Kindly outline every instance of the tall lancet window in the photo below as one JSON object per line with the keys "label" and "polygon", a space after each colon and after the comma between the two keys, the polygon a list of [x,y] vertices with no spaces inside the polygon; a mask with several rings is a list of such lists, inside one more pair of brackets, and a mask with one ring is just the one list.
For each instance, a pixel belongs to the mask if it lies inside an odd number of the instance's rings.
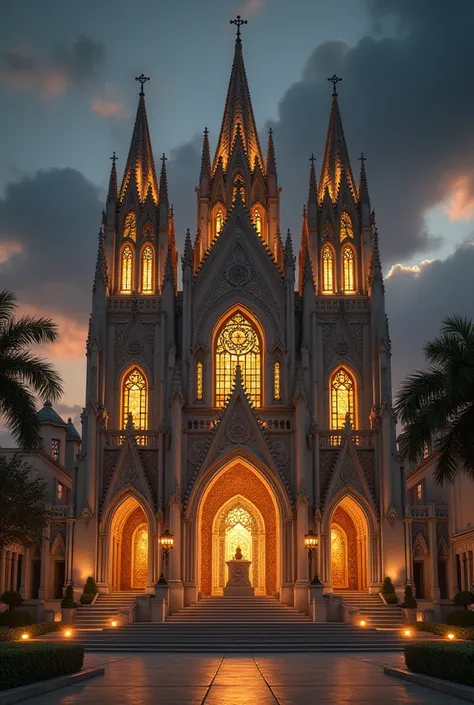
{"label": "tall lancet window", "polygon": [[127,244],[122,251],[121,283],[121,291],[125,293],[130,293],[132,290],[133,260],[133,253],[132,248]]}
{"label": "tall lancet window", "polygon": [[129,414],[131,414],[135,429],[142,430],[146,430],[148,422],[148,394],[146,377],[138,367],[134,367],[126,375],[123,381],[122,392],[122,428],[126,428],[128,422]]}
{"label": "tall lancet window", "polygon": [[331,378],[330,387],[331,421],[331,429],[336,430],[343,429],[348,415],[353,428],[356,426],[355,407],[355,382],[353,376],[343,367],[339,367],[333,374]]}
{"label": "tall lancet window", "polygon": [[245,191],[243,177],[239,174],[237,174],[234,179],[233,186],[233,194],[232,201],[234,202],[236,198],[237,192],[240,191],[240,198],[245,205]]}
{"label": "tall lancet window", "polygon": [[344,292],[353,292],[355,289],[355,275],[354,268],[355,270],[354,253],[352,248],[349,244],[343,247],[343,251],[342,255],[343,259],[343,270]]}
{"label": "tall lancet window", "polygon": [[279,361],[275,361],[273,369],[273,394],[274,400],[281,401],[281,367]]}
{"label": "tall lancet window", "polygon": [[256,231],[260,238],[261,236],[262,238],[262,216],[260,210],[256,209],[254,213],[254,224]]}
{"label": "tall lancet window", "polygon": [[196,363],[196,398],[199,402],[203,400],[203,364],[201,360]]}
{"label": "tall lancet window", "polygon": [[340,238],[341,242],[347,238],[354,238],[354,234],[352,220],[350,216],[347,211],[343,211],[341,215],[340,222]]}
{"label": "tall lancet window", "polygon": [[322,271],[323,275],[322,280],[322,289],[323,293],[334,293],[334,254],[332,248],[327,245],[322,249]]}
{"label": "tall lancet window", "polygon": [[215,236],[217,237],[220,233],[223,227],[224,223],[224,214],[222,210],[223,209],[218,209],[215,219]]}
{"label": "tall lancet window", "polygon": [[153,262],[154,258],[153,253],[153,248],[148,244],[143,250],[142,255],[142,292],[147,293],[151,293],[153,290]]}
{"label": "tall lancet window", "polygon": [[236,366],[240,365],[243,383],[249,397],[257,407],[261,405],[261,351],[262,347],[259,333],[252,323],[238,311],[228,319],[217,336],[215,352],[215,392],[216,406],[223,406],[232,390],[235,377]]}
{"label": "tall lancet window", "polygon": [[136,242],[137,225],[137,221],[135,213],[133,211],[129,211],[126,215],[124,225],[123,238],[130,238]]}

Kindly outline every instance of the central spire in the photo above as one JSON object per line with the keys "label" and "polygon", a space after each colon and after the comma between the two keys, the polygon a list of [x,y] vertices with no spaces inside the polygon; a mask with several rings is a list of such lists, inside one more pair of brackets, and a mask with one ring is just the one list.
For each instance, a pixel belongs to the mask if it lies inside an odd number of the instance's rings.
{"label": "central spire", "polygon": [[251,101],[249,88],[244,63],[240,27],[247,23],[238,16],[236,20],[230,22],[237,25],[237,34],[232,68],[224,112],[221,130],[213,164],[213,173],[216,169],[220,157],[225,171],[231,154],[234,141],[240,125],[241,136],[251,169],[253,167],[256,156],[263,169],[265,164],[260,145]]}

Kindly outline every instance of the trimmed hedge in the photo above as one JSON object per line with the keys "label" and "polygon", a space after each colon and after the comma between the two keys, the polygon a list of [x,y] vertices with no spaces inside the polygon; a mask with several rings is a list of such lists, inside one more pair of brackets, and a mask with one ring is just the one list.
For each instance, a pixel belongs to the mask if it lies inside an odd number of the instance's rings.
{"label": "trimmed hedge", "polygon": [[474,628],[467,628],[452,626],[446,624],[430,622],[415,622],[412,627],[420,631],[427,631],[439,636],[445,636],[449,633],[453,633],[456,639],[459,639],[469,641],[474,641]]}
{"label": "trimmed hedge", "polygon": [[27,626],[3,630],[0,630],[0,642],[16,642],[20,640],[23,633],[28,633],[29,637],[33,638],[64,629],[65,625],[60,622],[49,622],[43,623],[31,624]]}
{"label": "trimmed hedge", "polygon": [[446,618],[446,624],[454,626],[465,627],[474,627],[474,611],[470,610],[457,610],[449,613]]}
{"label": "trimmed hedge", "polygon": [[0,626],[11,627],[24,627],[32,624],[34,620],[28,612],[21,610],[14,609],[7,611],[0,615]]}
{"label": "trimmed hedge", "polygon": [[39,642],[37,643],[0,644],[0,691],[25,685],[32,683],[78,672],[83,668],[84,649],[83,645],[74,643],[53,643]]}
{"label": "trimmed hedge", "polygon": [[428,642],[411,643],[405,647],[405,662],[408,669],[415,672],[474,687],[474,644],[463,642],[444,642],[434,641]]}

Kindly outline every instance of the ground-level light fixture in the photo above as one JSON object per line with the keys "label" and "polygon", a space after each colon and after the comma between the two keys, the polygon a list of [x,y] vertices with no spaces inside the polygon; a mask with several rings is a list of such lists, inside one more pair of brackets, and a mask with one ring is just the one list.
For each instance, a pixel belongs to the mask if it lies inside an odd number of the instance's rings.
{"label": "ground-level light fixture", "polygon": [[[310,529],[309,531],[304,537],[304,545],[308,552],[308,560],[309,578],[310,582],[312,578],[312,554],[314,550],[318,548],[319,543],[319,539],[317,535]],[[319,583],[319,579],[317,575],[314,578],[314,582]]]}
{"label": "ground-level light fixture", "polygon": [[116,626],[117,628],[118,624],[117,620],[112,620],[111,622],[111,626],[115,628]]}
{"label": "ground-level light fixture", "polygon": [[412,632],[411,629],[405,629],[404,631],[404,635],[405,637],[409,637],[412,636]]}
{"label": "ground-level light fixture", "polygon": [[367,626],[367,623],[365,619],[361,619],[359,623],[359,626],[363,627]]}
{"label": "ground-level light fixture", "polygon": [[21,635],[21,639],[24,640],[28,640],[29,638],[29,634],[27,633],[22,633]]}
{"label": "ground-level light fixture", "polygon": [[454,640],[455,636],[454,633],[451,632],[447,634],[447,638],[450,640]]}
{"label": "ground-level light fixture", "polygon": [[67,637],[71,637],[72,635],[72,630],[70,629],[66,629],[64,632],[64,636]]}

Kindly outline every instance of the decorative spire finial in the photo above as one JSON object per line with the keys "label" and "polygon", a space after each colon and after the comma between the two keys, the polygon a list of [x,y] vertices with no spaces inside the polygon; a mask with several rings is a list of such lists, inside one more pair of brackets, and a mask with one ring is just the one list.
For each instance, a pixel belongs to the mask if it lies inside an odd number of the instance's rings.
{"label": "decorative spire finial", "polygon": [[112,160],[113,164],[113,167],[115,167],[116,163],[117,159],[118,161],[118,156],[117,158],[116,154],[114,150],[112,157],[111,155],[110,160]]}
{"label": "decorative spire finial", "polygon": [[365,157],[363,152],[361,152],[361,154],[359,158],[359,162],[360,160],[362,164],[363,165],[367,158]]}
{"label": "decorative spire finial", "polygon": [[240,26],[248,24],[247,20],[243,20],[240,15],[237,15],[236,19],[232,20],[230,20],[230,24],[233,24],[237,26],[236,40],[239,44],[241,41],[241,37]]}
{"label": "decorative spire finial", "polygon": [[337,96],[338,95],[336,87],[337,87],[337,83],[342,81],[343,79],[334,74],[333,76],[328,78],[327,80],[333,84],[333,96]]}
{"label": "decorative spire finial", "polygon": [[312,153],[310,158],[309,159],[313,168],[314,168],[314,166],[316,159],[314,155],[314,153]]}
{"label": "decorative spire finial", "polygon": [[144,96],[144,92],[143,88],[145,83],[150,80],[150,78],[145,76],[143,73],[140,76],[135,78],[141,85],[141,89],[139,94],[140,96]]}

